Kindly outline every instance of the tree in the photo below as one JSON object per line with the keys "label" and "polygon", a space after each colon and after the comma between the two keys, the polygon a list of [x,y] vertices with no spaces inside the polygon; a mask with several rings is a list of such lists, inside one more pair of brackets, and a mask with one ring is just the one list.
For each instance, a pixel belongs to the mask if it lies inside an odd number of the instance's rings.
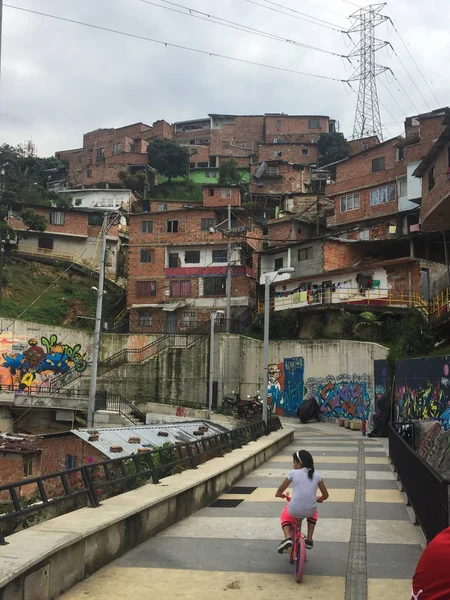
{"label": "tree", "polygon": [[163,175],[167,177],[170,183],[172,178],[180,176],[183,177],[187,176],[190,156],[187,150],[179,145],[176,141],[162,138],[156,138],[149,143],[148,150],[148,161],[150,165]]}
{"label": "tree", "polygon": [[224,161],[220,166],[219,185],[238,185],[242,183],[242,178],[238,171],[238,165],[237,161],[233,157],[228,161]]}
{"label": "tree", "polygon": [[325,166],[348,157],[349,151],[347,141],[342,133],[336,132],[334,133],[325,133],[320,135],[318,143],[319,155],[318,166]]}

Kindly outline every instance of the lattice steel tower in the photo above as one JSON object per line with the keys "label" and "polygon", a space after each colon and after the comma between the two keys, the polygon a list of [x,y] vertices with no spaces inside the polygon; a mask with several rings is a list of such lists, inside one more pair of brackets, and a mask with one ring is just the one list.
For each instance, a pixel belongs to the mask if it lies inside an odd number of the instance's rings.
{"label": "lattice steel tower", "polygon": [[376,134],[382,141],[382,131],[376,80],[376,76],[389,69],[375,63],[375,52],[389,43],[375,38],[375,28],[389,18],[380,14],[386,3],[381,3],[362,8],[349,16],[353,23],[347,33],[359,33],[360,39],[348,56],[359,61],[358,67],[348,81],[359,81],[359,88],[353,134],[353,138],[356,139]]}

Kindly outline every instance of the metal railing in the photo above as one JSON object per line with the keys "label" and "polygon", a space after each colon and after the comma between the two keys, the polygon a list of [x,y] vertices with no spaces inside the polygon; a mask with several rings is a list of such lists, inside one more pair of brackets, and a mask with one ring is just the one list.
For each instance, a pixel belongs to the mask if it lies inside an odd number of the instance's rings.
{"label": "metal railing", "polygon": [[429,302],[429,313],[431,318],[438,318],[442,316],[447,313],[450,313],[450,288],[446,288],[431,298]]}
{"label": "metal railing", "polygon": [[95,410],[107,410],[117,412],[126,418],[132,423],[136,425],[141,425],[146,423],[146,415],[142,412],[123,396],[119,394],[115,394],[98,392],[96,397]]}
{"label": "metal railing", "polygon": [[[414,428],[413,423],[394,423],[389,426],[389,454],[399,480],[410,504],[415,512],[416,518],[423,530],[428,542],[429,542],[438,534],[449,526],[449,488],[450,482],[446,480],[417,453],[411,445],[413,440],[412,436],[405,427]],[[404,439],[405,435],[409,440]]]}
{"label": "metal railing", "polygon": [[[47,511],[52,507],[66,500],[80,497],[92,507],[98,508],[101,499],[129,491],[151,479],[154,484],[159,483],[160,479],[187,468],[197,468],[199,464],[216,456],[240,447],[265,435],[282,428],[279,418],[274,416],[267,425],[261,421],[248,424],[240,428],[208,437],[202,437],[205,432],[200,429],[198,433],[200,440],[141,451],[130,456],[84,465],[80,467],[26,479],[0,486],[0,496],[9,492],[11,510],[5,514],[0,514],[0,545],[5,544],[5,530],[9,527],[12,532],[14,528],[10,525],[12,521],[17,525],[20,519],[34,513]],[[20,488],[35,485],[37,500],[30,505],[20,497]]]}
{"label": "metal railing", "polygon": [[[416,308],[423,310],[428,314],[428,304],[422,297],[420,293],[412,290],[397,290],[376,288],[363,290],[359,288],[346,288],[336,287],[334,292],[331,288],[320,288],[316,290],[297,292],[284,296],[276,296],[271,298],[270,303],[271,310],[284,310],[296,308],[301,309],[301,308],[324,305],[341,304],[347,304],[397,307]],[[258,313],[264,312],[264,302],[258,302]]]}
{"label": "metal railing", "polygon": [[[59,260],[73,263],[97,273],[99,269],[99,264],[82,256],[75,253],[43,248],[39,248],[32,246],[21,245],[21,247],[13,250],[13,252],[21,254],[26,254],[27,256],[44,257],[54,260]],[[105,271],[105,278],[109,281],[121,287],[125,287],[123,282],[122,282],[111,274],[106,268]]]}

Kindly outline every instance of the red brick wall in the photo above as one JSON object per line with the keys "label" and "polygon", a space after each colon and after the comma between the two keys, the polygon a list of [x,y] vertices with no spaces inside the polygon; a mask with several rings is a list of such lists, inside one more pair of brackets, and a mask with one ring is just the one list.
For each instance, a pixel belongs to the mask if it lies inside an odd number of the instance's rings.
{"label": "red brick wall", "polygon": [[428,152],[431,148],[434,142],[441,134],[445,128],[443,124],[443,115],[440,116],[421,120],[418,130],[420,131],[420,142],[412,145],[405,148],[404,153],[404,159],[406,163],[414,162],[422,159]]}
{"label": "red brick wall", "polygon": [[[46,231],[48,233],[71,234],[92,237],[98,237],[101,231],[101,227],[96,227],[88,226],[88,213],[77,210],[61,210],[57,208],[51,208],[36,206],[31,206],[30,208],[37,214],[47,219],[48,225]],[[64,212],[64,225],[55,225],[50,223],[50,212]],[[118,224],[110,228],[108,235],[110,237],[118,237]],[[23,222],[16,219],[11,219],[12,225],[17,229],[23,229]]]}
{"label": "red brick wall", "polygon": [[[450,194],[450,180],[448,179],[447,172],[449,167],[448,162],[448,156],[450,144],[447,144],[440,152],[435,162],[424,174],[422,178],[422,191],[421,222],[428,216],[441,200]],[[434,165],[434,170],[435,186],[429,191],[428,179],[430,170]]]}
{"label": "red brick wall", "polygon": [[61,470],[65,470],[66,466],[66,455],[76,456],[76,467],[81,466],[88,463],[88,458],[92,458],[93,461],[98,462],[108,459],[105,455],[73,434],[65,436],[60,436],[48,438],[43,438],[41,458],[41,464],[42,474],[54,473]]}
{"label": "red brick wall", "polygon": [[[309,168],[297,169],[288,164],[279,164],[279,177],[274,177],[264,176],[257,180],[252,177],[251,184],[251,189],[252,193],[259,193],[264,194],[269,193],[273,194],[294,193],[302,193],[304,190],[304,183],[310,182],[310,175]],[[252,176],[255,173],[259,165],[252,165]]]}
{"label": "red brick wall", "polygon": [[399,294],[408,290],[412,290],[414,292],[421,292],[421,283],[420,266],[419,262],[408,262],[408,263],[390,266],[386,266],[388,285],[391,289],[398,292]]}
{"label": "red brick wall", "polygon": [[305,232],[298,222],[291,220],[287,220],[283,221],[277,221],[269,223],[269,229],[268,240],[270,246],[276,246],[283,245],[290,241],[300,240],[305,238]]}
{"label": "red brick wall", "polygon": [[[237,116],[234,123],[224,125],[219,129],[215,129],[211,130],[210,154],[225,157],[249,157],[250,154],[257,151],[258,143],[262,142],[264,137],[264,116]],[[245,148],[241,148],[237,146],[236,142],[245,142]],[[234,144],[227,148],[223,148],[223,142]],[[246,164],[248,165],[248,159]]]}
{"label": "red brick wall", "polygon": [[323,247],[324,263],[324,271],[329,271],[344,268],[353,265],[362,258],[361,251],[352,244],[348,244],[330,241],[324,241]]}
{"label": "red brick wall", "polygon": [[[299,116],[277,115],[265,115],[265,142],[272,142],[274,137],[283,137],[283,135],[295,134],[328,133],[329,129],[329,117]],[[309,129],[308,125],[309,119],[318,119],[320,124],[319,129]],[[281,124],[277,123],[281,120]]]}
{"label": "red brick wall", "polygon": [[349,155],[352,156],[361,152],[364,151],[364,146],[367,145],[366,150],[375,146],[380,143],[376,135],[371,137],[363,138],[362,139],[352,140],[348,141]]}
{"label": "red brick wall", "polygon": [[[6,453],[0,453],[0,480],[2,485],[5,485],[23,480],[24,478],[24,459],[32,458],[32,478],[41,474],[41,465],[40,454],[29,456],[20,454]],[[20,497],[24,496],[28,496],[32,494],[36,491],[36,484],[25,485],[20,488],[16,488],[16,492]],[[5,491],[0,493],[0,500],[7,501],[11,500],[9,492]]]}
{"label": "red brick wall", "polygon": [[[190,158],[190,163],[195,163],[196,167],[201,162],[206,162],[209,166],[209,146],[191,145],[187,148],[191,155]],[[193,151],[195,152],[193,155]]]}
{"label": "red brick wall", "polygon": [[[240,191],[238,187],[234,187],[228,188],[226,186],[222,187],[203,187],[203,205],[206,206],[216,207],[219,206],[240,206],[241,202],[241,196]],[[231,198],[222,198],[222,189],[231,189]],[[211,196],[210,191],[214,192],[214,196]]]}
{"label": "red brick wall", "polygon": [[[281,160],[299,164],[313,164],[317,162],[319,152],[317,145],[291,144],[263,144],[259,146],[259,153],[258,158],[260,162],[265,161]],[[308,151],[308,155],[306,156],[302,154],[303,149]],[[275,156],[275,152],[280,152],[282,153],[281,157]]]}

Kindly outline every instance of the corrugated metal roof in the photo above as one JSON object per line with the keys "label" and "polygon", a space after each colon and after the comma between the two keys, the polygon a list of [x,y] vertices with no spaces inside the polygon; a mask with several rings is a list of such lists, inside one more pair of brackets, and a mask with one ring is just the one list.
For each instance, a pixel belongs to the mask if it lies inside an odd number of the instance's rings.
{"label": "corrugated metal roof", "polygon": [[0,452],[6,453],[29,454],[40,452],[42,447],[42,440],[34,436],[27,435],[23,434],[19,435],[14,435],[0,434]]}
{"label": "corrugated metal roof", "polygon": [[[139,448],[146,447],[159,447],[168,442],[175,444],[175,442],[186,442],[197,441],[202,438],[193,435],[194,431],[197,431],[200,426],[205,426],[209,428],[207,432],[202,437],[206,438],[227,431],[227,429],[215,423],[197,420],[187,422],[129,427],[107,428],[96,428],[100,438],[96,441],[89,441],[90,434],[87,429],[77,430],[72,430],[71,433],[77,436],[97,449],[110,458],[118,458],[127,456],[137,453]],[[141,444],[132,444],[128,443],[129,437],[137,437],[141,438]],[[123,452],[110,452],[111,446],[122,446]],[[167,432],[169,436],[158,436],[159,431]]]}

